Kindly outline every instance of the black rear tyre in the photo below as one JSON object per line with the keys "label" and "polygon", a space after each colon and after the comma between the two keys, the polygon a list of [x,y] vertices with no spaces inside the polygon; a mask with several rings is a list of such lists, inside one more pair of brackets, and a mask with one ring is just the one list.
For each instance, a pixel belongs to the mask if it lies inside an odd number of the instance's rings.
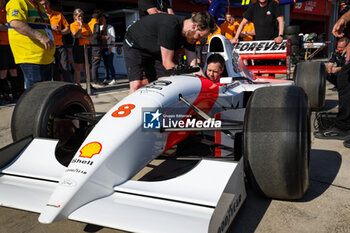
{"label": "black rear tyre", "polygon": [[284,30],[284,34],[287,35],[299,34],[300,30],[300,26],[298,25],[292,25],[290,26],[286,26]]}
{"label": "black rear tyre", "polygon": [[325,104],[326,82],[326,71],[324,63],[318,62],[305,61],[297,64],[293,74],[295,85],[299,87],[303,88],[308,97],[309,103],[311,110],[315,111],[319,111],[323,108]]}
{"label": "black rear tyre", "polygon": [[300,39],[298,35],[287,35],[283,37],[285,38],[283,39],[290,39],[293,47],[294,44],[295,45],[299,45],[300,43]]}
{"label": "black rear tyre", "polygon": [[73,133],[75,126],[72,119],[65,118],[67,115],[72,116],[76,113],[87,112],[94,112],[93,102],[87,93],[82,88],[70,83],[58,82],[42,82],[33,86],[25,92],[23,94],[17,103],[14,112],[12,116],[11,129],[13,140],[15,141],[28,136],[47,138],[53,138],[60,139],[69,137]]}
{"label": "black rear tyre", "polygon": [[284,199],[288,200],[301,198],[307,190],[309,183],[308,169],[309,165],[309,157],[311,141],[310,136],[310,121],[307,101],[307,97],[301,88],[293,86],[287,86],[283,87],[266,87],[257,89],[253,94],[249,100],[245,115],[244,128],[244,161],[246,174],[254,189],[269,198]]}

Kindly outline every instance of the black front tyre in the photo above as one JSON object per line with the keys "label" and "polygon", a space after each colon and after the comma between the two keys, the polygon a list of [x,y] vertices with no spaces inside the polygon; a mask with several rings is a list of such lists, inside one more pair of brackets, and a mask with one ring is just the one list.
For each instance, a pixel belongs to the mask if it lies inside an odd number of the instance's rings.
{"label": "black front tyre", "polygon": [[94,112],[94,106],[92,101],[88,94],[82,88],[70,83],[58,82],[42,82],[33,86],[23,94],[17,103],[12,117],[11,128],[13,140],[15,141],[31,135],[34,137],[50,138],[61,139],[70,137],[79,126],[80,122],[76,122],[69,117],[77,113],[86,112]]}
{"label": "black front tyre", "polygon": [[245,172],[253,188],[265,196],[270,198],[283,199],[288,200],[302,198],[307,189],[309,184],[308,167],[309,169],[309,157],[311,141],[310,136],[310,119],[307,101],[307,97],[301,88],[293,86],[286,86],[282,87],[266,87],[257,89],[250,98],[245,114],[243,147],[244,153]]}

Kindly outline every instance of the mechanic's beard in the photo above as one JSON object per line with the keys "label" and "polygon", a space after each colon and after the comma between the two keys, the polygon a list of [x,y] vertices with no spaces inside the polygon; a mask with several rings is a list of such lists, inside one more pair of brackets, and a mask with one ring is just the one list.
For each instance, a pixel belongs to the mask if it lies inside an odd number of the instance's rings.
{"label": "mechanic's beard", "polygon": [[193,44],[196,42],[196,38],[195,40],[194,36],[196,32],[197,31],[191,31],[193,30],[189,31],[186,33],[186,39],[189,44]]}

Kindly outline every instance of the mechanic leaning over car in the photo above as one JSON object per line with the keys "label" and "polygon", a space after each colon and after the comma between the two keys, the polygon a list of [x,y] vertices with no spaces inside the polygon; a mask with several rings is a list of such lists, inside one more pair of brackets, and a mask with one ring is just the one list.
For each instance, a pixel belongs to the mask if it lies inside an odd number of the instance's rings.
{"label": "mechanic leaning over car", "polygon": [[225,65],[225,61],[223,57],[219,54],[213,54],[208,57],[207,62],[206,77],[210,80],[215,83],[220,81],[220,79],[224,70]]}
{"label": "mechanic leaning over car", "polygon": [[[341,69],[337,77],[338,101],[338,111],[334,126],[333,126],[328,129],[321,131],[314,132],[315,137],[322,139],[333,139],[344,140],[344,146],[350,148],[350,85],[350,66],[349,62],[350,54],[350,42],[346,48],[346,53],[347,55],[345,65]],[[336,23],[333,28],[332,32],[334,36],[339,37],[344,36],[343,30],[350,21],[350,11],[347,11]]]}
{"label": "mechanic leaning over car", "polygon": [[215,19],[207,12],[197,12],[192,14],[192,17],[187,19],[185,17],[169,14],[154,14],[146,16],[142,18],[128,28],[125,36],[123,48],[124,50],[124,57],[128,76],[130,83],[130,94],[142,87],[143,72],[145,72],[147,78],[153,81],[158,77],[166,76],[166,70],[174,68],[176,65],[173,61],[174,56],[177,49],[184,47],[188,63],[193,66],[197,66],[196,62],[195,47],[195,42],[199,41],[215,31],[216,29]]}
{"label": "mechanic leaning over car", "polygon": [[346,54],[342,54],[348,44],[350,40],[346,37],[342,37],[342,38],[338,40],[336,50],[333,52],[331,57],[326,67],[326,70],[328,74],[327,76],[327,80],[331,83],[337,88],[337,76],[343,65],[345,65],[346,58]]}

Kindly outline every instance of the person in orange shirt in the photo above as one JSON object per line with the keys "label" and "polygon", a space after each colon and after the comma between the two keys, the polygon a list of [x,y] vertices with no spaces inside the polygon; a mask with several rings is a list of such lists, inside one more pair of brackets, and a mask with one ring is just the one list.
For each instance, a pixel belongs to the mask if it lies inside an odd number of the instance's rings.
{"label": "person in orange shirt", "polygon": [[221,34],[225,36],[226,38],[230,40],[233,39],[233,38],[236,33],[238,26],[239,28],[239,23],[235,20],[234,16],[229,12],[228,11],[225,15],[225,21],[224,23],[220,25],[221,30]]}
{"label": "person in orange shirt", "polygon": [[[84,64],[85,64],[84,59],[85,59],[84,54],[84,47],[82,47],[86,44],[90,44],[90,40],[92,37],[92,33],[88,25],[89,24],[87,24],[83,22],[84,16],[84,12],[80,9],[78,8],[73,11],[74,22],[70,25],[70,29],[74,40],[73,44],[74,44],[73,50],[74,70],[74,75],[75,81],[77,85],[80,85],[80,78],[81,80],[80,72],[82,68],[83,68],[84,72],[84,77],[86,77],[86,73],[85,66],[83,67]],[[90,73],[90,70],[86,71]]]}
{"label": "person in orange shirt", "polygon": [[[242,32],[240,34],[240,39],[241,37],[243,41],[252,41],[254,36],[255,36],[255,31],[254,24],[252,22],[248,22],[243,28]],[[244,59],[243,62],[245,65],[249,65],[249,63],[247,59]],[[251,65],[255,65],[254,60],[252,59],[250,59]]]}
{"label": "person in orange shirt", "polygon": [[[69,25],[62,13],[55,11],[51,9],[49,0],[41,0],[39,4],[43,5],[44,9],[50,20],[51,28],[56,48],[55,55],[55,61],[53,73],[53,80],[58,81],[62,81],[71,82],[71,75],[69,70],[68,61],[68,53],[66,48],[63,43],[62,39],[62,35],[65,35],[70,33]],[[62,73],[60,76],[60,69]]]}
{"label": "person in orange shirt", "polygon": [[96,23],[99,23],[99,20],[102,14],[102,12],[100,10],[96,9],[95,9],[92,15],[92,17],[89,23],[88,24],[91,31],[92,32],[94,31],[94,27]]}
{"label": "person in orange shirt", "polygon": [[[0,60],[0,93],[1,99],[3,103],[10,101],[10,93],[11,91],[8,82],[9,81],[11,82],[12,90],[12,94],[15,99],[19,97],[17,91],[14,90],[14,87],[17,86],[17,81],[19,81],[17,75],[17,69],[11,49],[9,44],[8,35],[8,24],[6,18],[6,8],[5,10],[6,0],[0,0],[0,55],[1,53]],[[8,80],[7,76],[9,70],[10,77]]]}
{"label": "person in orange shirt", "polygon": [[253,36],[255,36],[255,31],[254,24],[251,22],[250,22],[246,24],[243,28],[242,32],[240,33],[240,37],[244,38],[243,39],[243,41],[251,41],[253,40]]}

